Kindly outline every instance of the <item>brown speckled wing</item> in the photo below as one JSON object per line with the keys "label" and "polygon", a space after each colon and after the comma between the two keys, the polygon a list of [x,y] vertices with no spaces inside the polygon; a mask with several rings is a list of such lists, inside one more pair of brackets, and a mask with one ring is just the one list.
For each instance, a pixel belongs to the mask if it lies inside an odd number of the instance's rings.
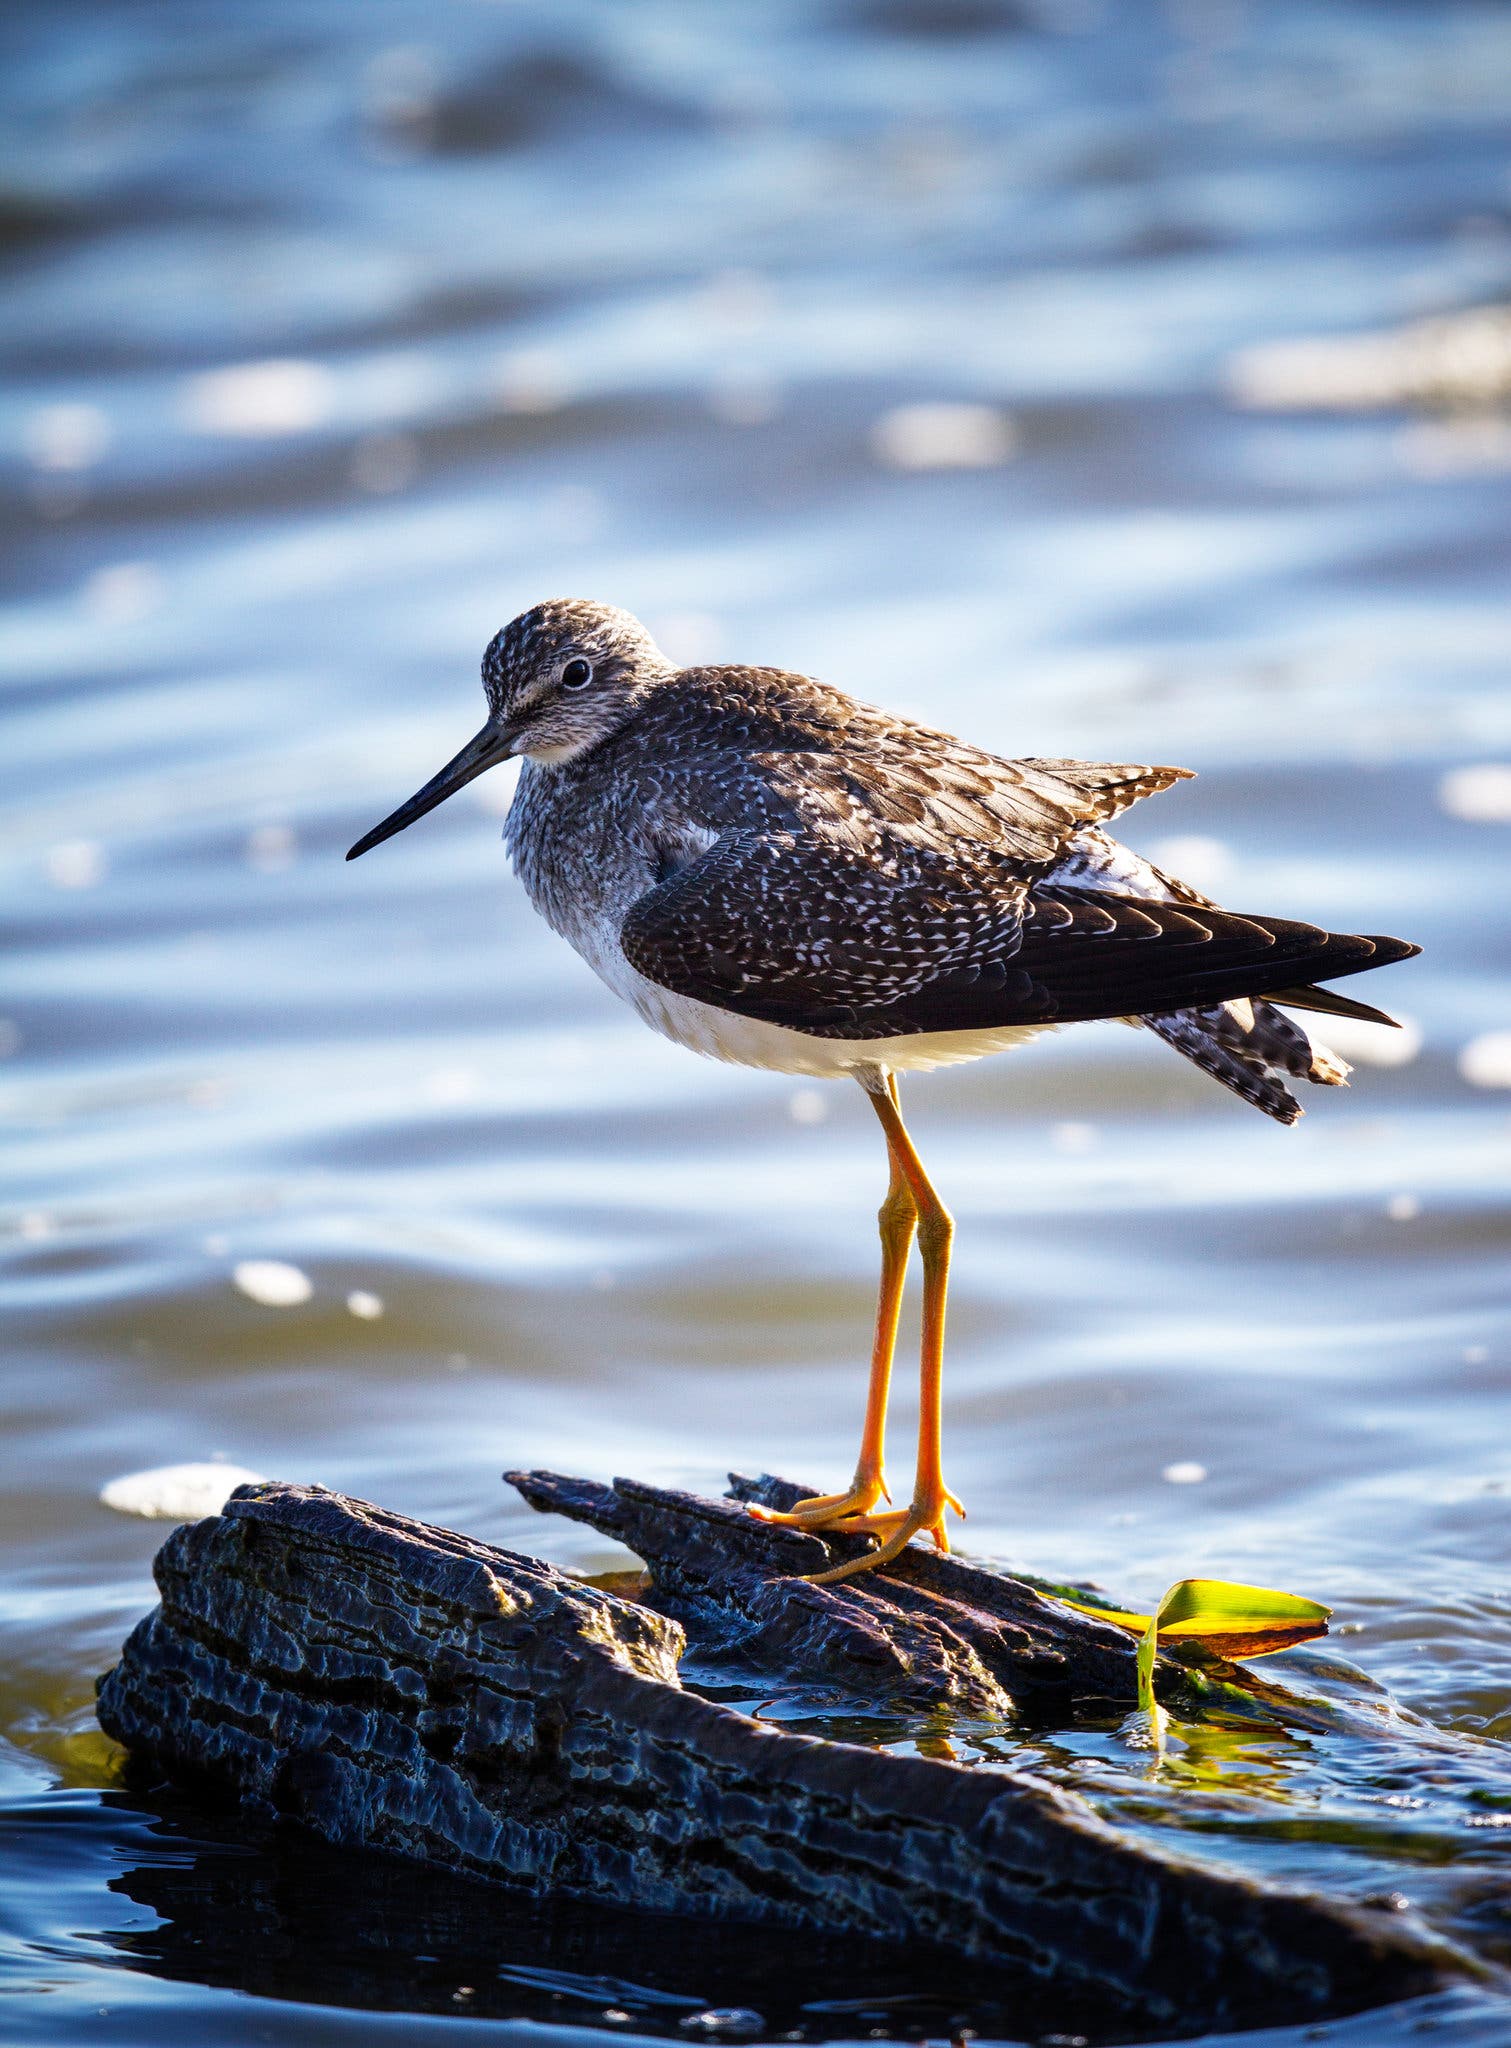
{"label": "brown speckled wing", "polygon": [[1396,941],[1329,934],[1311,926],[1208,909],[1038,886],[998,866],[923,856],[900,873],[789,834],[733,834],[636,902],[621,928],[625,957],[645,977],[680,994],[819,1036],[863,1039],[1165,1013],[1362,970],[1411,951]]}
{"label": "brown speckled wing", "polygon": [[1132,803],[1189,776],[1187,769],[1053,759],[1005,760],[938,730],[860,702],[813,679],[776,670],[732,667],[684,671],[649,708],[638,734],[645,758],[658,765],[695,754],[701,784],[720,783],[737,802],[730,825],[755,824],[750,805],[774,804],[823,845],[873,858],[916,850],[988,849],[994,858],[1032,869],[1051,864],[1078,830],[1113,818]]}
{"label": "brown speckled wing", "polygon": [[859,742],[834,753],[773,753],[755,757],[774,789],[821,839],[870,854],[887,845],[945,850],[973,846],[1033,869],[1052,864],[1080,828],[1111,818],[1140,797],[1162,790],[1188,773],[1182,769],[1030,760],[1006,762],[959,745],[918,745],[916,731],[878,724],[878,731],[857,734]]}

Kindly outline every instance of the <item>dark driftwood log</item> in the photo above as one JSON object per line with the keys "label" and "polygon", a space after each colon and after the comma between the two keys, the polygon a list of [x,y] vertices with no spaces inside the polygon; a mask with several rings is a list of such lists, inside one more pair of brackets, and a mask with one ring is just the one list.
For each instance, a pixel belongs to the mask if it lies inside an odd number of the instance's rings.
{"label": "dark driftwood log", "polygon": [[[1119,1835],[1076,1798],[1024,1775],[874,1751],[779,1730],[681,1689],[677,1670],[685,1633],[676,1621],[546,1566],[318,1489],[272,1484],[240,1489],[221,1515],[174,1532],[155,1563],[162,1605],[136,1629],[98,1694],[101,1725],[169,1777],[234,1799],[257,1820],[292,1820],[341,1845],[383,1848],[443,1868],[630,1905],[880,1938],[1047,1977],[1121,2021],[1171,2029],[1326,2015],[1413,1994],[1442,1983],[1452,1959],[1398,1918],[1220,1874]],[[878,1672],[874,1657],[845,1667],[839,1638],[820,1621],[807,1638],[787,1632],[792,1654],[812,1652],[862,1691]],[[714,1585],[689,1563],[687,1585],[716,1601]],[[938,1621],[919,1590],[911,1618]],[[1003,1657],[1030,1651],[1005,1631]],[[705,1504],[716,1522],[740,1528],[718,1504]],[[988,1682],[971,1671],[975,1712]],[[876,1650],[865,1628],[851,1646]]]}

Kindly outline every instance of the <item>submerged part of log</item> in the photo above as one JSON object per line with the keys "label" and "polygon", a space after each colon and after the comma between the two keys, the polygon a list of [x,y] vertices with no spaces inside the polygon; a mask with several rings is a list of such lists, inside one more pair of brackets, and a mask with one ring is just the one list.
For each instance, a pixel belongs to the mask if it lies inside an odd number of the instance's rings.
{"label": "submerged part of log", "polygon": [[848,1933],[1016,1969],[1094,1999],[1110,2023],[1178,2029],[1321,2016],[1416,1994],[1454,1974],[1454,1959],[1395,1914],[1346,1906],[1217,1872],[1119,1835],[1078,1799],[1024,1775],[876,1751],[784,1731],[682,1690],[676,1669],[685,1638],[677,1622],[523,1557],[314,1488],[271,1484],[239,1489],[221,1515],[174,1532],[155,1563],[162,1605],[137,1628],[98,1693],[101,1725],[170,1778],[229,1796],[260,1821],[291,1820],[341,1845],[382,1848],[436,1866],[617,1904]]}

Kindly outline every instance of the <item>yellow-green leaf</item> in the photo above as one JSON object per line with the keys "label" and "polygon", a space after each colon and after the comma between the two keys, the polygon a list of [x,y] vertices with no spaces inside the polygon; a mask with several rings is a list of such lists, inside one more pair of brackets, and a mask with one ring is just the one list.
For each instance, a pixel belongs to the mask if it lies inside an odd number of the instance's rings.
{"label": "yellow-green leaf", "polygon": [[1194,1638],[1225,1655],[1254,1657],[1325,1632],[1330,1610],[1320,1603],[1270,1588],[1193,1578],[1172,1584],[1161,1601],[1156,1617],[1160,1638]]}
{"label": "yellow-green leaf", "polygon": [[1139,1637],[1137,1668],[1139,1708],[1158,1724],[1152,1684],[1154,1662],[1159,1642],[1172,1639],[1199,1642],[1214,1653],[1232,1659],[1255,1658],[1325,1633],[1331,1610],[1323,1604],[1278,1590],[1215,1580],[1190,1578],[1174,1583],[1167,1591],[1153,1617],[1070,1602],[1065,1603]]}
{"label": "yellow-green leaf", "polygon": [[1189,1578],[1170,1586],[1160,1604],[1159,1615],[1162,1627],[1178,1622],[1194,1622],[1206,1616],[1218,1621],[1230,1618],[1272,1618],[1325,1620],[1331,1611],[1322,1603],[1274,1589],[1209,1579]]}

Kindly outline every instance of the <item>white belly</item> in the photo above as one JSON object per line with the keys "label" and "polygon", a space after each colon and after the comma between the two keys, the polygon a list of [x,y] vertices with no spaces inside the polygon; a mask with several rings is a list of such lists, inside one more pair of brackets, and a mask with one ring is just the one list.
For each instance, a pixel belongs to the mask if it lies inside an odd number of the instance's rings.
{"label": "white belly", "polygon": [[837,1077],[853,1074],[858,1068],[881,1066],[895,1072],[918,1071],[976,1059],[1025,1043],[1054,1025],[1004,1026],[991,1029],[914,1034],[880,1039],[849,1039],[820,1037],[767,1021],[747,1017],[661,987],[641,975],[623,956],[616,927],[606,921],[591,931],[573,934],[573,942],[601,979],[653,1028],[697,1054],[731,1063],[806,1076]]}
{"label": "white belly", "polygon": [[642,982],[643,993],[630,998],[646,1021],[667,1036],[698,1053],[733,1063],[807,1076],[837,1077],[880,1066],[894,1072],[920,1071],[977,1059],[1025,1043],[1054,1025],[1006,1026],[989,1029],[925,1033],[866,1040],[819,1037],[768,1021],[744,1017]]}

